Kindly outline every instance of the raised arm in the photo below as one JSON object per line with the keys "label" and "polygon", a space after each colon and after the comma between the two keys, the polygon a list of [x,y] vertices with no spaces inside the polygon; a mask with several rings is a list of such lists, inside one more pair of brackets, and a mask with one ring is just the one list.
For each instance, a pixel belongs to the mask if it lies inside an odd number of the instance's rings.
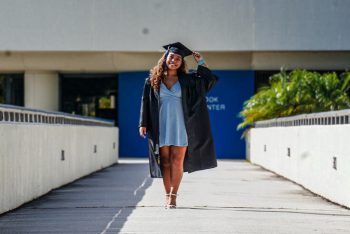
{"label": "raised arm", "polygon": [[207,64],[204,59],[199,53],[194,51],[193,54],[194,58],[196,61],[198,65],[196,73],[194,74],[194,78],[199,82],[204,83],[205,88],[206,92],[210,91],[213,86],[215,85],[219,78],[216,75],[212,74],[211,70],[209,69]]}

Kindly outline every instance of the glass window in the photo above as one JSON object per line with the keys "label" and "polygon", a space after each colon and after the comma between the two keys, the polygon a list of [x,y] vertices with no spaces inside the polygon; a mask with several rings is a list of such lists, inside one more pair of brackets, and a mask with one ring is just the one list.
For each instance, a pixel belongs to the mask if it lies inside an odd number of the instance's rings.
{"label": "glass window", "polygon": [[67,113],[89,116],[113,120],[115,121],[116,127],[118,123],[117,116],[117,104],[118,76],[115,74],[60,74],[60,110]]}
{"label": "glass window", "polygon": [[11,105],[24,106],[24,75],[22,74],[0,74],[0,104],[7,104]]}

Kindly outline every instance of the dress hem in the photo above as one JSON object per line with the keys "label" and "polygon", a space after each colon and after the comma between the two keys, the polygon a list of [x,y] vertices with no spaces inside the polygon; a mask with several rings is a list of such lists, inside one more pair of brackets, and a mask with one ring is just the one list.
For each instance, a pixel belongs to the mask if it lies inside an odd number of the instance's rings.
{"label": "dress hem", "polygon": [[169,144],[162,144],[164,145],[159,145],[159,147],[166,146],[189,146],[187,145],[183,145]]}

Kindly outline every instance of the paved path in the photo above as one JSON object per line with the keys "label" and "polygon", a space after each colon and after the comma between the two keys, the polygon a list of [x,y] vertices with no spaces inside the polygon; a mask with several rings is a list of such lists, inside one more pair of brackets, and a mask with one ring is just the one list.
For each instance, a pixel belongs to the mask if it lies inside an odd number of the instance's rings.
{"label": "paved path", "polygon": [[219,167],[217,168],[184,175],[178,198],[178,210],[166,210],[162,207],[164,199],[161,179],[151,179],[148,175],[148,166],[146,160],[120,160],[120,164],[105,169],[76,181],[68,185],[52,191],[48,194],[13,211],[0,216],[0,234],[12,233],[127,233],[221,233],[294,233],[332,233],[350,233],[350,210],[331,203],[307,191],[295,184],[259,167],[244,161],[219,161]]}

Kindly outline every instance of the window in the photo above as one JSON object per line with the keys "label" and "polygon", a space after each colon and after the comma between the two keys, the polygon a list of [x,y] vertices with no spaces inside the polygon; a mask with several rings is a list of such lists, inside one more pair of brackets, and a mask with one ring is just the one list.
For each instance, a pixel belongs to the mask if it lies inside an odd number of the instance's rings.
{"label": "window", "polygon": [[117,101],[118,79],[117,74],[60,74],[60,110],[67,113],[109,119],[115,121],[115,125],[117,126]]}
{"label": "window", "polygon": [[0,104],[7,104],[11,105],[24,106],[24,75],[22,74],[0,74]]}

